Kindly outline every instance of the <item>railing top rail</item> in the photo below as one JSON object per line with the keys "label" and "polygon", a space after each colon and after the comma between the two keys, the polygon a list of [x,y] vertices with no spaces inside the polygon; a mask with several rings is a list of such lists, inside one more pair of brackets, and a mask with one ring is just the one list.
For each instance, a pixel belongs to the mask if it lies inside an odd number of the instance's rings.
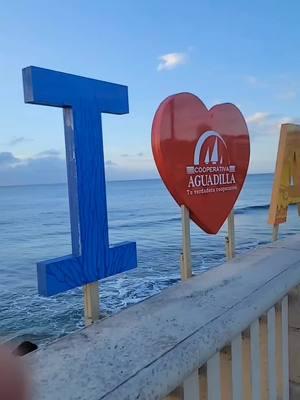
{"label": "railing top rail", "polygon": [[233,261],[165,290],[160,294],[144,301],[113,316],[55,342],[37,351],[28,357],[33,368],[33,376],[36,400],[66,400],[77,399],[86,400],[157,399],[167,394],[177,386],[198,367],[203,364],[218,350],[228,343],[241,331],[278,301],[292,288],[300,283],[300,235],[271,244],[239,257]]}

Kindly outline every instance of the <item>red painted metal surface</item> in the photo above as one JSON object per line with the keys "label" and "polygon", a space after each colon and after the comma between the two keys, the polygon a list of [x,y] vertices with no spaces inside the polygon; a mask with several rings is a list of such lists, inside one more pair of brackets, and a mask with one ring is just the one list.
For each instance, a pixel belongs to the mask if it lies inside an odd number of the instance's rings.
{"label": "red painted metal surface", "polygon": [[248,169],[250,153],[250,146],[248,130],[243,116],[237,107],[228,103],[217,105],[208,110],[199,98],[189,93],[181,93],[169,97],[162,102],[155,115],[152,128],[152,148],[155,161],[160,175],[171,194],[179,205],[184,205],[189,208],[192,220],[207,233],[215,234],[219,231],[233,207],[242,188]]}

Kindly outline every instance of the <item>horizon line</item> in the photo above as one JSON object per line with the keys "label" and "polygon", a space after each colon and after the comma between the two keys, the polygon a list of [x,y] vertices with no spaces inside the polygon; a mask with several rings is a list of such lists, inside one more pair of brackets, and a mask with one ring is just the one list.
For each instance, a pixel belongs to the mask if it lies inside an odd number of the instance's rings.
{"label": "horizon line", "polygon": [[[10,187],[37,186],[66,185],[69,183],[65,180],[64,182],[46,183],[41,183],[15,184],[1,185],[0,183],[0,188]],[[156,178],[146,178],[126,179],[121,179],[107,180],[106,183],[120,182],[139,181],[149,181],[158,180],[162,181],[162,179],[158,177]],[[263,172],[259,173],[251,173],[247,174],[247,176],[252,175],[267,175],[274,174],[274,172]]]}

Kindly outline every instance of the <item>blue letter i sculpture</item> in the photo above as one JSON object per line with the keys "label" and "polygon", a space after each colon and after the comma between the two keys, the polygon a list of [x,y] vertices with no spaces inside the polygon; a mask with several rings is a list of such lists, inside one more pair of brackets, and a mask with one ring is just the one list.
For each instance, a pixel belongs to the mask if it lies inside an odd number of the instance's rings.
{"label": "blue letter i sculpture", "polygon": [[37,266],[38,278],[38,290],[41,295],[50,296],[79,286],[86,285],[112,275],[137,267],[136,243],[132,242],[126,242],[110,247],[109,243],[103,144],[101,124],[101,113],[123,114],[128,113],[128,92],[126,86],[95,80],[73,75],[35,67],[28,67],[23,70],[24,98],[27,103],[59,107],[63,108],[69,195],[72,245],[72,254],[62,257],[40,262]]}

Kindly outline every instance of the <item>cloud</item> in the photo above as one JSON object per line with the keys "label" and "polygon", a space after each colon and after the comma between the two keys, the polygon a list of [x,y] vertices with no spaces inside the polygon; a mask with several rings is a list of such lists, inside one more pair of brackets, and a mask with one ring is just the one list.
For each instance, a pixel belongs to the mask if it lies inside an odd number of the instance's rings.
{"label": "cloud", "polygon": [[[60,156],[58,151],[49,149],[30,157],[20,157],[10,152],[0,152],[0,186],[14,185],[50,184],[67,182],[67,172],[65,159]],[[147,158],[142,156],[143,153],[139,153],[129,158],[129,163],[124,160],[124,164],[118,164],[109,158],[105,163],[107,180],[141,179],[154,178],[158,177],[156,169],[152,158]]]}
{"label": "cloud", "polygon": [[12,138],[8,143],[9,146],[15,146],[21,143],[28,142],[28,141],[32,141],[32,139],[26,138],[23,136],[16,137],[16,136]]}
{"label": "cloud", "polygon": [[4,168],[12,166],[20,162],[21,161],[12,154],[14,153],[8,152],[1,152],[0,155],[0,168]]}
{"label": "cloud", "polygon": [[265,112],[257,112],[245,118],[248,125],[250,133],[253,135],[278,135],[280,131],[281,124],[289,123],[300,124],[300,118],[298,118],[287,116]]}
{"label": "cloud", "polygon": [[117,164],[111,160],[107,160],[106,162],[105,160],[105,165],[109,167],[116,166],[117,166]]}
{"label": "cloud", "polygon": [[53,149],[49,149],[44,151],[43,151],[36,154],[35,156],[36,158],[47,157],[58,157],[62,154],[61,153],[59,150]]}
{"label": "cloud", "polygon": [[143,152],[139,152],[135,154],[132,154],[126,153],[119,155],[123,158],[128,158],[143,157],[145,156],[145,153]]}
{"label": "cloud", "polygon": [[160,62],[157,68],[158,71],[169,70],[171,70],[179,66],[187,63],[188,58],[186,53],[169,53],[159,57]]}
{"label": "cloud", "polygon": [[254,124],[258,125],[263,123],[267,121],[271,116],[271,114],[266,112],[257,112],[252,115],[251,115],[246,118],[246,122],[249,124]]}
{"label": "cloud", "polygon": [[38,184],[40,183],[47,184],[62,182],[66,182],[66,164],[64,159],[56,156],[46,156],[41,157],[35,156],[27,158],[18,158],[13,153],[7,152],[2,152],[0,155],[0,185],[15,185]]}

